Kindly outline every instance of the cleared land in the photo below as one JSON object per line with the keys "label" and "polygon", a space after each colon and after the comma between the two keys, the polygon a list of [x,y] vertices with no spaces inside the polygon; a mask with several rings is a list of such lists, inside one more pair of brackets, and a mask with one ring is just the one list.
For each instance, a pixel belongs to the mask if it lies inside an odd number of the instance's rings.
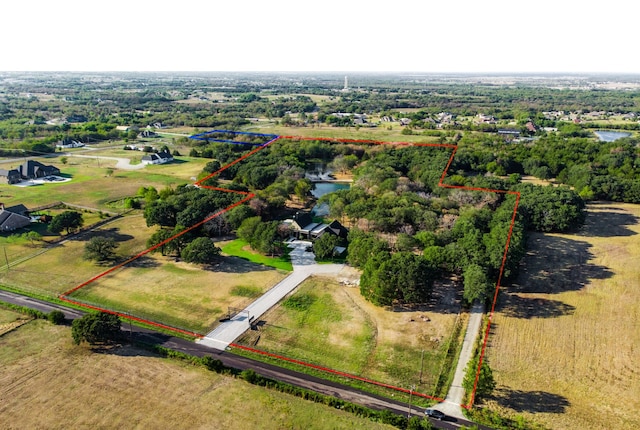
{"label": "cleared land", "polygon": [[72,239],[56,245],[42,253],[44,249],[41,245],[34,247],[27,242],[17,245],[10,245],[6,247],[10,262],[15,262],[22,258],[26,260],[0,273],[0,283],[47,295],[58,295],[104,271],[107,267],[83,260],[84,246],[91,237],[100,235],[113,238],[118,242],[119,246],[116,253],[124,259],[140,252],[146,248],[146,240],[151,231],[146,225],[145,220],[139,215],[118,219],[93,231],[85,233]]}
{"label": "cleared land", "polygon": [[69,428],[170,428],[183,429],[206,428],[248,428],[263,429],[286,428],[315,429],[386,429],[391,428],[335,409],[276,392],[253,386],[236,379],[153,356],[145,351],[126,346],[104,353],[93,353],[85,347],[77,347],[72,344],[69,328],[51,325],[44,321],[34,321],[0,337],[0,420],[3,428],[12,429],[36,428],[60,429]]}
{"label": "cleared land", "polygon": [[[428,394],[432,392],[442,367],[445,351],[458,314],[448,312],[446,307],[434,307],[421,311],[404,310],[395,312],[376,307],[362,298],[357,288],[340,285],[335,279],[314,276],[301,284],[294,294],[263,316],[259,331],[250,331],[237,342],[268,351],[402,387],[409,387],[414,383],[418,391]],[[420,383],[420,368],[422,349],[424,353],[423,377]]]}
{"label": "cleared land", "polygon": [[498,384],[497,399],[489,402],[490,407],[509,413],[517,412],[554,429],[631,429],[640,428],[640,351],[637,347],[640,343],[640,241],[640,205],[600,203],[590,205],[585,227],[578,234],[533,234],[529,241],[529,249],[517,284],[506,288],[499,301],[488,356]]}
{"label": "cleared land", "polygon": [[91,303],[99,303],[109,308],[132,313],[136,316],[198,332],[205,333],[217,325],[218,320],[228,314],[228,306],[242,308],[250,303],[253,299],[246,297],[247,291],[258,291],[262,293],[285,277],[287,273],[233,257],[224,257],[219,264],[208,270],[204,270],[199,266],[175,261],[169,258],[152,255],[137,260],[128,267],[112,273],[77,291],[70,297]]}

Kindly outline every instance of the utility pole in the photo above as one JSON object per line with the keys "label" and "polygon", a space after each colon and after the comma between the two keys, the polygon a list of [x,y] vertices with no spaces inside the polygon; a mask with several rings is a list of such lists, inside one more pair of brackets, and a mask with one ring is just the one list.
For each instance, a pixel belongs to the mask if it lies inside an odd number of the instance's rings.
{"label": "utility pole", "polygon": [[415,389],[415,385],[411,385],[410,390],[409,406],[409,410],[407,418],[410,418],[412,414],[411,415],[412,405],[412,394]]}
{"label": "utility pole", "polygon": [[421,361],[420,370],[419,383],[422,384],[423,369],[424,353],[424,348],[421,352]]}

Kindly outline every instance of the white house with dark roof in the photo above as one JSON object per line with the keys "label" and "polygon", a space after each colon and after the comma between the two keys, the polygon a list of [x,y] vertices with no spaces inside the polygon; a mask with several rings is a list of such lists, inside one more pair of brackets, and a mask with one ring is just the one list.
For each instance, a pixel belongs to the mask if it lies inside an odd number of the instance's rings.
{"label": "white house with dark roof", "polygon": [[297,212],[292,219],[285,220],[284,224],[288,226],[292,234],[299,239],[309,239],[314,240],[326,233],[334,235],[342,238],[346,238],[349,231],[336,220],[333,221],[329,224],[313,222],[313,218],[309,213]]}
{"label": "white house with dark roof", "polygon": [[164,151],[156,153],[150,153],[142,157],[141,162],[143,164],[164,164],[170,162],[174,160],[172,155],[169,152]]}

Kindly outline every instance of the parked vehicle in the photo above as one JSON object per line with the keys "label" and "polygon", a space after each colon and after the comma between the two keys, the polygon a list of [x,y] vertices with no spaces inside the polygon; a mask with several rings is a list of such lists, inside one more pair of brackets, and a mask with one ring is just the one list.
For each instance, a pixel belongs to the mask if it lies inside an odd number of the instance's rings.
{"label": "parked vehicle", "polygon": [[446,416],[445,414],[440,411],[433,409],[426,409],[424,414],[428,417],[433,418],[439,420],[443,420]]}

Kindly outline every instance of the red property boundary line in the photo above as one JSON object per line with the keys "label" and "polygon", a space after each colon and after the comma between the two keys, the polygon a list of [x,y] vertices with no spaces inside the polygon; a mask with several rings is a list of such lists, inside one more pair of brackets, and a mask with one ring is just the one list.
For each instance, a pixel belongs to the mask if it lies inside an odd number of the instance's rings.
{"label": "red property boundary line", "polygon": [[[460,406],[467,409],[472,407],[475,397],[478,382],[493,318],[497,299],[500,288],[521,195],[514,191],[453,185],[443,183],[446,177],[457,151],[457,145],[445,144],[401,142],[391,142],[363,139],[344,139],[321,137],[283,136],[277,136],[224,166],[202,179],[193,184],[198,187],[217,191],[233,193],[243,196],[240,200],[165,240],[143,251],[123,262],[97,275],[60,295],[59,299],[83,308],[110,313],[123,318],[166,330],[202,339],[202,334],[197,333],[141,318],[91,305],[72,299],[68,296],[119,269],[175,239],[199,227],[205,223],[242,204],[256,196],[252,193],[205,185],[204,182],[236,164],[246,159],[280,139],[299,140],[310,140],[341,143],[349,143],[379,145],[410,146],[450,148],[452,152],[437,186],[445,188],[515,195],[516,197],[509,230],[487,323],[475,377],[474,386],[468,403]],[[355,380],[409,394],[442,402],[444,399],[351,374],[260,350],[232,343],[230,346],[254,353]]]}

